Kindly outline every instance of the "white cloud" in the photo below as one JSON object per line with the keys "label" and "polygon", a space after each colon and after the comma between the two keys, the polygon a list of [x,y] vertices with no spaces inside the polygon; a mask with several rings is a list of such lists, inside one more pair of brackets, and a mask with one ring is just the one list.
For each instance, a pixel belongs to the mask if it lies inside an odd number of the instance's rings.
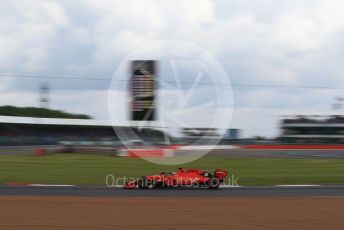
{"label": "white cloud", "polygon": [[[110,78],[121,60],[133,50],[151,40],[168,38],[185,40],[196,43],[215,55],[227,68],[233,82],[239,83],[326,86],[341,86],[344,82],[344,73],[342,49],[344,29],[344,2],[340,0],[311,0],[307,1],[287,0],[276,1],[272,0],[241,1],[229,0],[169,0],[165,1],[149,0],[134,0],[130,1],[110,0],[95,1],[86,0],[66,1],[7,1],[0,10],[0,73],[16,73],[61,76],[86,76],[104,78]],[[234,116],[234,125],[238,128],[244,128],[249,135],[262,133],[268,135],[276,134],[276,124],[268,120],[277,120],[275,114],[302,108],[320,112],[328,108],[332,97],[343,93],[339,91],[298,90],[282,89],[250,88],[236,89]],[[107,113],[103,95],[107,88],[105,83],[100,81],[80,82],[51,82],[53,90],[53,105],[60,108],[94,114],[101,119]],[[23,79],[1,80],[1,104],[36,105],[37,84],[43,80]],[[89,101],[88,106],[77,98],[81,96]],[[281,109],[278,104],[284,104]]]}
{"label": "white cloud", "polygon": [[[58,35],[59,29],[68,26],[68,20],[64,14],[62,8],[58,3],[51,1],[35,1],[31,2],[27,1],[22,1],[18,2],[14,1],[9,1],[3,5],[1,10],[0,35],[1,55],[2,67],[5,69],[14,69],[14,72],[19,70],[32,72],[46,69],[45,68],[49,57],[49,52],[43,48],[54,46],[54,38]],[[42,48],[40,49],[32,49],[34,48]]]}

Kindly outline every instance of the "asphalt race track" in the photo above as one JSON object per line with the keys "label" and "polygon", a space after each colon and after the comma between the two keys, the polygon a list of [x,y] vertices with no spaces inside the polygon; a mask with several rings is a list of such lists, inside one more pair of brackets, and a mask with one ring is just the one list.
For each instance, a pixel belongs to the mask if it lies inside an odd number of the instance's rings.
{"label": "asphalt race track", "polygon": [[[216,157],[218,156],[221,157],[248,158],[289,158],[312,159],[327,158],[340,159],[344,159],[344,150],[261,150],[239,149],[229,149],[227,150],[221,149],[208,151],[210,152],[204,156]],[[51,145],[49,146],[1,146],[0,151],[0,155],[21,154],[31,154],[34,150],[38,148],[55,149],[59,147],[55,145]],[[197,151],[183,150],[179,150],[174,154],[179,155],[198,155]]]}
{"label": "asphalt race track", "polygon": [[155,189],[142,190],[136,189],[132,190],[128,190],[117,187],[110,188],[102,186],[63,186],[59,187],[55,186],[0,186],[0,195],[27,195],[50,196],[84,196],[107,197],[344,197],[344,185],[335,185],[331,186],[260,186],[238,187],[223,187],[217,190],[188,188],[172,189],[163,189],[159,190]]}

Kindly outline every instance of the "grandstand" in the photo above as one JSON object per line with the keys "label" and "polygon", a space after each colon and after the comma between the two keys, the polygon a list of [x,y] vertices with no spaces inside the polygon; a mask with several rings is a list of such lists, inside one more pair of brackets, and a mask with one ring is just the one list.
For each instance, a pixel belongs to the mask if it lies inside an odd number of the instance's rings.
{"label": "grandstand", "polygon": [[[0,116],[0,145],[3,146],[38,145],[56,145],[62,142],[87,142],[91,143],[110,142],[120,141],[109,121],[94,120],[88,119],[72,119],[50,118],[17,117],[17,116]],[[160,130],[149,128],[138,129],[137,127],[123,126],[118,126],[117,128],[126,133],[133,133],[146,142],[153,144],[164,141],[164,133]]]}
{"label": "grandstand", "polygon": [[279,139],[284,142],[293,143],[344,143],[344,116],[338,115],[332,115],[324,116],[320,115],[306,116],[297,115],[299,116],[288,116],[284,117],[281,122],[281,127],[282,133]]}

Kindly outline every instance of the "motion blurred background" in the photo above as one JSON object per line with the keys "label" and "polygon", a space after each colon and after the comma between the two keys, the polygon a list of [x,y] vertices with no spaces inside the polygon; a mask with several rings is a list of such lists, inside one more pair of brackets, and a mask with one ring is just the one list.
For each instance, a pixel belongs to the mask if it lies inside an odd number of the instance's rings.
{"label": "motion blurred background", "polygon": [[[212,0],[123,1],[115,0],[93,1],[25,1],[2,1],[0,15],[0,183],[17,181],[47,183],[103,184],[105,175],[117,167],[114,175],[141,175],[162,169],[162,166],[127,158],[136,156],[138,149],[145,156],[169,157],[189,153],[209,152],[206,158],[193,162],[188,166],[209,169],[220,167],[240,175],[243,184],[318,183],[342,183],[344,173],[340,159],[344,158],[344,100],[343,55],[344,3],[339,0],[315,0],[305,1],[283,0],[232,1]],[[202,74],[203,66],[194,61],[197,55],[190,58],[127,59],[129,54],[147,49],[146,44],[155,44],[168,39],[186,42],[200,47],[217,61],[227,76],[225,84],[214,72]],[[228,99],[220,98],[221,116],[232,121],[226,126],[212,126],[211,121],[222,123],[222,119],[214,119],[213,107],[217,109],[215,90],[231,95]],[[135,112],[146,111],[146,104],[155,110],[149,119],[133,116]],[[189,117],[177,121],[169,119],[177,107]],[[134,68],[135,61],[153,61],[149,66]],[[190,46],[186,45],[176,51],[177,55],[190,53]],[[124,71],[116,74],[124,62]],[[139,120],[149,120],[145,124]]]}
{"label": "motion blurred background", "polygon": [[[112,75],[122,59],[130,52],[148,41],[167,38],[181,39],[195,43],[209,51],[221,62],[231,79],[235,101],[231,126],[225,128],[239,130],[231,139],[277,139],[289,142],[342,142],[341,126],[343,83],[342,53],[340,49],[343,45],[342,38],[344,19],[342,15],[343,5],[341,1],[331,1],[317,0],[300,2],[296,1],[217,1],[206,0],[196,1],[134,1],[126,2],[111,0],[98,2],[90,1],[35,1],[31,2],[19,1],[5,1],[0,10],[1,23],[0,32],[0,93],[0,104],[21,107],[48,108],[54,110],[60,110],[73,114],[85,114],[81,118],[107,121],[106,95]],[[112,136],[110,128],[93,127],[86,132],[79,132],[66,126],[57,128],[50,126],[41,133],[42,125],[51,125],[54,121],[43,123],[36,119],[29,128],[21,123],[25,123],[23,119],[10,119],[4,116],[71,118],[76,117],[36,110],[35,114],[28,112],[14,111],[9,106],[0,109],[1,116],[1,145],[9,145],[16,142],[40,144],[72,139],[85,140],[93,136],[97,139],[106,139]],[[126,94],[118,92],[118,109],[123,110],[128,106],[124,103]],[[182,74],[181,84],[190,80],[189,74]],[[178,134],[172,133],[177,138],[183,138],[181,129]],[[75,121],[75,125],[87,125],[87,123]],[[196,105],[197,96],[189,102]],[[207,88],[201,84],[197,88]],[[285,115],[295,116],[285,119]],[[306,135],[312,135],[311,140]]]}

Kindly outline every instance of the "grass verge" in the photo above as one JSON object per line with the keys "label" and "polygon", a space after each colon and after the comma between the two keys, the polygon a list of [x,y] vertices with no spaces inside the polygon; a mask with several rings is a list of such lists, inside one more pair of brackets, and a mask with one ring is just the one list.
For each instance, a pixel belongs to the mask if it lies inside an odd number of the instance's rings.
{"label": "grass verge", "polygon": [[226,169],[230,174],[237,178],[240,185],[264,185],[287,184],[344,184],[344,160],[332,159],[277,159],[253,158],[205,157],[191,163],[179,166],[172,166],[156,165],[140,159],[119,158],[102,155],[74,154],[57,154],[44,157],[37,157],[26,155],[0,155],[0,184],[11,182],[23,182],[34,183],[57,184],[96,185],[105,185],[105,180],[107,173],[117,177],[138,177],[144,175],[154,174],[163,171],[175,171],[178,167],[193,168],[199,168],[211,171],[218,168]]}

